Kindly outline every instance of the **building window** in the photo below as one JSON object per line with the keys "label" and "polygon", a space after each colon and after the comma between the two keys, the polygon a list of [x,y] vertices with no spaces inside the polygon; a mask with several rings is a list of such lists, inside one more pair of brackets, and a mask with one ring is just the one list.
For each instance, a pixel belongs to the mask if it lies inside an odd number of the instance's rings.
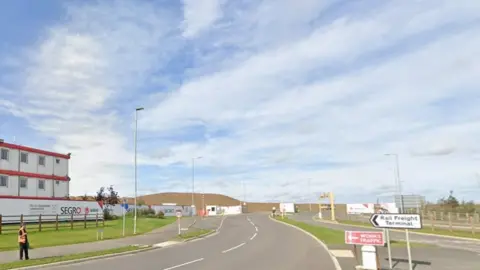
{"label": "building window", "polygon": [[27,163],[28,165],[28,153],[21,153],[21,162],[23,163]]}
{"label": "building window", "polygon": [[1,160],[7,160],[8,162],[9,158],[9,150],[7,149],[1,149]]}
{"label": "building window", "polygon": [[38,180],[38,189],[43,190],[45,190],[45,180]]}
{"label": "building window", "polygon": [[20,177],[20,178],[19,182],[20,181],[19,185],[20,183],[20,188],[22,188],[26,189],[27,187],[28,179],[25,177]]}
{"label": "building window", "polygon": [[60,164],[60,159],[56,159],[56,164]]}
{"label": "building window", "polygon": [[38,161],[40,166],[45,166],[45,156],[39,156],[39,161]]}
{"label": "building window", "polygon": [[8,187],[8,176],[2,175],[0,175],[0,187]]}
{"label": "building window", "polygon": [[57,180],[56,183],[56,185],[59,185],[60,183],[61,182]]}

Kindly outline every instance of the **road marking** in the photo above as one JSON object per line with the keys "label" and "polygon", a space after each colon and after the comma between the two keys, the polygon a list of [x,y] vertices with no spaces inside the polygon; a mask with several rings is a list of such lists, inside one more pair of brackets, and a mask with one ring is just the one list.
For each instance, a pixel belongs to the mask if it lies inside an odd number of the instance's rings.
{"label": "road marking", "polygon": [[219,226],[216,230],[218,233],[223,225],[223,223],[226,218],[226,216],[224,216],[221,221],[220,225]]}
{"label": "road marking", "polygon": [[257,236],[257,233],[256,233],[249,239],[252,240]]}
{"label": "road marking", "polygon": [[257,233],[258,231],[258,227],[255,226],[255,229]]}
{"label": "road marking", "polygon": [[165,270],[169,270],[178,268],[184,266],[198,262],[205,260],[203,259],[205,258],[202,258],[195,260],[181,264],[171,267],[163,269]]}
{"label": "road marking", "polygon": [[[236,246],[226,250],[222,251],[222,253],[226,253],[233,250],[238,248],[246,244],[245,242],[242,243]],[[165,270],[167,270],[166,268]]]}

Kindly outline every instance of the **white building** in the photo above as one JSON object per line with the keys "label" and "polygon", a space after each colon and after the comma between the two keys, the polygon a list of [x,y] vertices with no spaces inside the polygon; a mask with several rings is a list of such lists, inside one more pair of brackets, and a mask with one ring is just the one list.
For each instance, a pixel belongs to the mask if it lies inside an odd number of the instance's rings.
{"label": "white building", "polygon": [[68,175],[70,154],[61,154],[23,146],[14,144],[7,143],[0,139],[0,198],[34,198],[43,199],[52,198],[63,198],[69,196],[69,183],[70,179]]}

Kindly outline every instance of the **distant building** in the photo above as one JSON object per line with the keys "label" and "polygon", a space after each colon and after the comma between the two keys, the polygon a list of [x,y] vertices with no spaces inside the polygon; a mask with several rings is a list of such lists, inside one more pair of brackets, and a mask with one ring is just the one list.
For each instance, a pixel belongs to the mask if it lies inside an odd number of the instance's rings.
{"label": "distant building", "polygon": [[39,199],[64,198],[69,196],[69,164],[70,154],[61,154],[4,142],[0,138],[0,198],[37,198]]}

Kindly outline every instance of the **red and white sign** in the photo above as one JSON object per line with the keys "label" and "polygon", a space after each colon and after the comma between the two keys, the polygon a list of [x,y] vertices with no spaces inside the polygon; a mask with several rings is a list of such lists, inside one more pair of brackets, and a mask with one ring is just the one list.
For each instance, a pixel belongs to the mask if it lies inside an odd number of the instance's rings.
{"label": "red and white sign", "polygon": [[364,245],[383,246],[385,243],[383,232],[369,231],[345,231],[345,243],[347,244],[360,245]]}
{"label": "red and white sign", "polygon": [[176,216],[177,218],[181,218],[182,216],[182,212],[180,211],[176,211]]}
{"label": "red and white sign", "polygon": [[373,203],[367,203],[365,204],[347,204],[347,214],[372,214],[375,212],[374,205]]}

